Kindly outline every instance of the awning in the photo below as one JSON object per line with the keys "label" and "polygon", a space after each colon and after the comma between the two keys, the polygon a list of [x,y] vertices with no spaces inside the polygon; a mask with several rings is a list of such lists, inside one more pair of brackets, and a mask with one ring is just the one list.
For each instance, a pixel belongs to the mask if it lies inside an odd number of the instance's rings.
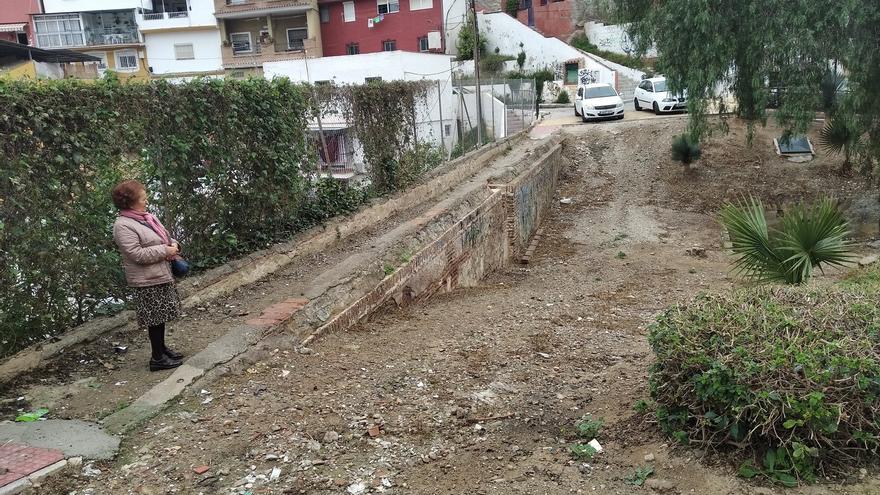
{"label": "awning", "polygon": [[7,23],[5,24],[0,24],[0,32],[24,32],[26,23]]}

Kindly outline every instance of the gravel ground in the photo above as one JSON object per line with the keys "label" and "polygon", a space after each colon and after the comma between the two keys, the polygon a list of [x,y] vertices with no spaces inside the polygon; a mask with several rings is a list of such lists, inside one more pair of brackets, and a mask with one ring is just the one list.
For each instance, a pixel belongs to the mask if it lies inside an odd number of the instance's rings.
{"label": "gravel ground", "polygon": [[[822,157],[809,164],[791,164],[776,157],[765,145],[770,132],[760,131],[753,149],[742,147],[744,129],[734,126],[734,134],[711,142],[696,170],[686,171],[668,160],[666,143],[685,128],[684,118],[571,127],[564,151],[568,163],[558,194],[573,201],[557,205],[545,225],[545,236],[529,266],[512,266],[488,278],[480,287],[460,290],[405,309],[379,315],[350,332],[327,335],[306,354],[298,354],[283,336],[265,343],[214,382],[186,393],[179,403],[126,438],[117,461],[93,465],[101,474],[57,477],[38,489],[39,493],[329,494],[334,493],[494,494],[633,493],[760,494],[784,492],[737,479],[734,465],[703,451],[671,445],[650,420],[632,408],[647,392],[647,369],[652,360],[645,329],[661,309],[707,290],[725,290],[735,285],[714,214],[720,202],[746,191],[781,203],[827,191],[859,203],[866,194],[861,181],[833,174],[834,162]],[[784,491],[795,494],[880,494],[880,483],[873,470],[816,486]],[[585,414],[605,419],[597,439],[604,450],[588,462],[573,460],[568,447],[576,441],[575,422]],[[637,468],[651,466],[655,472],[641,488],[628,481]]]}

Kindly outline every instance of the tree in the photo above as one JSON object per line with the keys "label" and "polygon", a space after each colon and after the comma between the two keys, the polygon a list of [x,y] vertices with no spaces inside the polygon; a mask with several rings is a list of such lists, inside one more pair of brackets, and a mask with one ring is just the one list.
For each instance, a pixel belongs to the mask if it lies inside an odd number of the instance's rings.
{"label": "tree", "polygon": [[733,253],[737,257],[733,270],[746,277],[762,283],[779,282],[790,284],[800,284],[808,281],[814,268],[824,265],[842,265],[851,259],[851,245],[847,239],[849,232],[848,225],[841,212],[830,199],[824,199],[811,206],[797,205],[781,219],[779,229],[769,228],[762,203],[758,199],[751,198],[738,204],[728,203],[719,214],[721,222],[728,232]]}
{"label": "tree", "polygon": [[519,45],[520,49],[521,49],[517,56],[516,60],[519,71],[523,71],[526,60],[526,54],[524,50],[524,44],[521,42]]}
{"label": "tree", "polygon": [[[471,12],[466,15],[466,21],[459,31],[456,47],[458,54],[458,60],[472,60],[475,40],[474,23]],[[479,36],[479,48],[482,55],[485,51],[487,42],[485,36],[481,33]]]}
{"label": "tree", "polygon": [[642,53],[654,43],[659,53],[659,62],[673,90],[687,89],[689,96],[691,134],[701,139],[712,130],[706,114],[711,101],[724,106],[717,93],[720,87],[729,88],[736,103],[735,114],[749,122],[749,139],[756,123],[766,124],[771,82],[784,90],[784,97],[776,114],[780,123],[791,133],[804,133],[822,103],[822,79],[832,66],[839,65],[848,76],[847,91],[842,95],[838,111],[850,113],[860,134],[867,134],[867,146],[872,152],[864,156],[875,161],[880,151],[880,55],[877,45],[880,34],[880,2],[858,0],[742,0],[734,2],[715,0],[697,2],[692,0],[615,0],[615,13],[618,20],[631,22],[630,35],[636,41],[638,53]]}

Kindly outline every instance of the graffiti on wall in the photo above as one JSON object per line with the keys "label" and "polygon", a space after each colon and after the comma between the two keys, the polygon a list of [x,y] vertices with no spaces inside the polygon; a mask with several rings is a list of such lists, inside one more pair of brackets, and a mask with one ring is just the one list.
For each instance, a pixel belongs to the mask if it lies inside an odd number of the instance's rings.
{"label": "graffiti on wall", "polygon": [[583,85],[595,83],[599,82],[600,71],[596,70],[586,69],[579,69],[578,74],[579,84]]}

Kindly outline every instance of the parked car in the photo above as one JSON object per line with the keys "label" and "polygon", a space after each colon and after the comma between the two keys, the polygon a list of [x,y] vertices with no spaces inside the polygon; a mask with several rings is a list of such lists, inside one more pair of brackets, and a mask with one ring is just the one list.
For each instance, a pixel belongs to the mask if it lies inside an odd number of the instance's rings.
{"label": "parked car", "polygon": [[686,110],[687,106],[686,95],[673,95],[668,89],[665,77],[655,77],[642,80],[634,92],[634,107],[636,111],[646,108],[652,109],[654,113],[667,112]]}
{"label": "parked car", "polygon": [[590,84],[579,85],[574,104],[575,116],[581,116],[583,121],[614,118],[619,119],[624,119],[624,105],[623,101],[617,92],[610,84],[604,83],[592,83]]}

